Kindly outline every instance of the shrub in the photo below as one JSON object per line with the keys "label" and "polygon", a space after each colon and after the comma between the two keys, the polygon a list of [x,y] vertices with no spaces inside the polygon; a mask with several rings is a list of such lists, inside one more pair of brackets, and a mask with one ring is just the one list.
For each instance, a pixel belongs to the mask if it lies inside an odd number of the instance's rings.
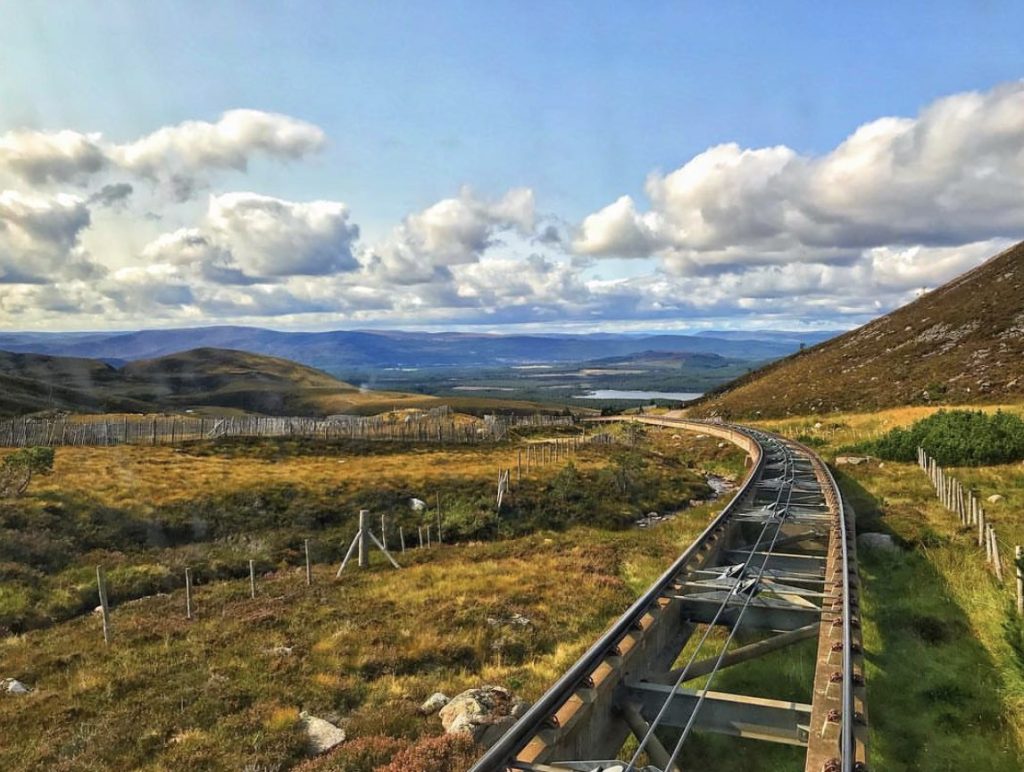
{"label": "shrub", "polygon": [[6,456],[0,464],[0,496],[5,498],[20,496],[27,488],[34,474],[46,475],[52,472],[54,459],[54,449],[47,447],[31,447],[19,450]]}
{"label": "shrub", "polygon": [[921,447],[942,466],[958,466],[1008,463],[1024,459],[1024,422],[1017,416],[999,411],[991,415],[978,411],[955,410],[951,411],[941,410],[927,418],[918,421],[908,428],[896,428],[876,440],[862,445],[865,450],[883,459],[910,462],[916,459],[917,448]]}
{"label": "shrub", "polygon": [[469,768],[475,761],[481,751],[467,735],[443,735],[424,739],[406,748],[395,755],[390,764],[376,768],[376,772],[456,772]]}

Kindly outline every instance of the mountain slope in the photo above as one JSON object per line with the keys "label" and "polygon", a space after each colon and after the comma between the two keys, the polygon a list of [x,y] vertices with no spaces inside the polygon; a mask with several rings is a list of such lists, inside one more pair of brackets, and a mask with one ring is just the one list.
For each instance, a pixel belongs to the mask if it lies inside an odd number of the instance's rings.
{"label": "mountain slope", "polygon": [[691,410],[694,414],[733,417],[773,417],[791,414],[826,413],[836,410],[867,410],[911,404],[991,403],[1024,399],[1024,241],[999,254],[977,268],[893,312],[855,330],[774,363],[711,392]]}

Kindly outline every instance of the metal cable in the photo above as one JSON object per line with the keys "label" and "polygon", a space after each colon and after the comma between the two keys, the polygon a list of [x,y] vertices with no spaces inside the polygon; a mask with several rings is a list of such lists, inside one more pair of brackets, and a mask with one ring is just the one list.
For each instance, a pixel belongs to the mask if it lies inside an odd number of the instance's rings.
{"label": "metal cable", "polygon": [[[731,599],[739,586],[738,582],[722,602],[681,672],[641,740],[637,749],[622,772],[634,772],[637,761],[670,707],[673,698],[683,682],[690,668],[722,615],[728,607]],[[774,505],[776,512],[788,480],[789,484],[790,499],[792,494],[793,462],[792,455],[788,447],[772,438],[762,435],[765,440],[783,451],[784,457],[784,469],[778,479],[781,481]],[[766,521],[753,544],[740,573],[740,579],[748,568],[772,521]],[[782,523],[779,523],[771,547],[773,547]]]}
{"label": "metal cable", "polygon": [[[718,672],[731,643],[740,627],[744,614],[757,592],[752,592],[747,595],[713,668],[693,710],[678,740],[675,745],[666,765],[666,769],[670,769],[675,763],[681,750],[695,723],[699,712],[704,703],[709,688]],[[784,522],[780,520],[777,525],[772,541],[766,552],[757,576],[754,587],[761,581]],[[791,501],[795,478],[795,473],[789,479],[787,507]],[[792,461],[792,456],[787,460]]]}

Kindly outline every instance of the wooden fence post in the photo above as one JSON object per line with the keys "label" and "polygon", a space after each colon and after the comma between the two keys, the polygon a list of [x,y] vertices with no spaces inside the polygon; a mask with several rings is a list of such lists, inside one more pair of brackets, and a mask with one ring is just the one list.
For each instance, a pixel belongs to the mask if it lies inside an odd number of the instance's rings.
{"label": "wooden fence post", "polygon": [[437,523],[437,540],[439,545],[443,542],[442,527],[441,501],[439,492],[436,493]]}
{"label": "wooden fence post", "polygon": [[385,514],[381,513],[381,529],[382,533],[381,538],[382,544],[385,550],[387,548],[386,527]]}
{"label": "wooden fence post", "polygon": [[993,565],[997,580],[1001,585],[1003,582],[1003,575],[998,546],[998,542],[994,528],[990,526],[990,535]]}
{"label": "wooden fence post", "polygon": [[249,562],[250,588],[251,598],[255,599],[256,595],[255,574],[255,569],[254,560],[250,559]]}
{"label": "wooden fence post", "polygon": [[369,510],[360,510],[359,515],[358,557],[358,567],[364,568],[368,566],[368,540],[366,535],[368,528],[366,522]]}
{"label": "wooden fence post", "polygon": [[431,525],[428,524],[426,527],[426,542],[428,549],[431,545]]}
{"label": "wooden fence post", "polygon": [[404,539],[404,532],[402,526],[399,526],[399,532],[401,551],[404,554],[406,550],[406,547]]}
{"label": "wooden fence post", "polygon": [[108,600],[105,571],[101,566],[97,566],[96,570],[98,594],[101,608],[102,618],[102,629],[105,645],[109,645],[110,641],[109,607]]}
{"label": "wooden fence post", "polygon": [[192,601],[191,597],[192,585],[192,577],[190,568],[185,568],[186,610],[186,619],[192,619]]}
{"label": "wooden fence post", "polygon": [[424,544],[423,537],[423,531],[422,526],[418,526],[419,548],[423,548]]}
{"label": "wooden fence post", "polygon": [[309,540],[305,538],[304,543],[305,556],[306,578],[306,582],[307,586],[311,585],[312,581],[311,563],[309,545]]}
{"label": "wooden fence post", "polygon": [[1018,616],[1024,616],[1024,570],[1022,570],[1022,561],[1024,561],[1024,554],[1021,545],[1016,545],[1014,552],[1015,571],[1016,581],[1016,605]]}

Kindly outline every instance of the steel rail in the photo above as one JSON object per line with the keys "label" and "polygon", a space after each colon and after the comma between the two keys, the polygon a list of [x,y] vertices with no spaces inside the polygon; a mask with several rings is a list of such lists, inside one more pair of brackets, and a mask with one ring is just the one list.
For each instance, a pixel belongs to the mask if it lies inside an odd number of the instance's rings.
{"label": "steel rail", "polygon": [[[541,697],[473,766],[469,772],[496,772],[515,769],[595,769],[584,764],[601,762],[551,762],[537,766],[517,757],[545,729],[558,726],[555,716],[581,688],[586,687],[591,675],[608,657],[617,655],[619,644],[639,626],[639,622],[675,582],[691,560],[728,524],[751,492],[757,490],[767,466],[769,446],[777,443],[784,451],[783,475],[772,479],[789,480],[789,501],[793,499],[794,475],[800,454],[810,464],[826,502],[833,513],[833,528],[838,527],[839,565],[842,615],[841,640],[841,684],[840,710],[830,711],[840,723],[836,751],[837,771],[852,772],[862,769],[856,758],[855,724],[857,720],[853,660],[854,643],[851,592],[851,561],[847,514],[842,495],[830,470],[813,450],[798,442],[732,424],[660,417],[643,417],[637,422],[672,427],[719,429],[725,431],[709,431],[742,446],[754,459],[750,472],[734,496],[697,538],[650,587]],[[671,757],[673,762],[700,707],[699,700]],[[753,543],[751,553],[761,546],[767,524]],[[763,575],[771,554],[771,547],[762,564],[759,576]],[[780,521],[772,541],[773,547],[782,526]],[[653,735],[656,722],[645,735],[644,739]],[[776,507],[782,495],[781,486],[776,496]],[[744,572],[751,561],[750,554],[744,564]],[[719,658],[729,649],[728,640]],[[746,439],[747,446],[736,438]],[[751,601],[747,597],[744,611]]]}
{"label": "steel rail", "polygon": [[716,530],[726,522],[759,479],[765,464],[765,454],[760,442],[747,430],[729,425],[730,430],[754,441],[759,447],[758,458],[743,484],[730,501],[692,544],[682,553],[650,588],[632,604],[629,608],[533,705],[471,768],[469,772],[496,772],[510,768],[514,758],[555,713],[572,695],[589,675],[626,635],[635,628],[635,623],[664,592],[690,560],[699,552],[702,545]]}
{"label": "steel rail", "polygon": [[[676,743],[666,765],[669,770],[677,760],[684,744],[696,722],[697,715],[704,704],[708,692],[718,672],[729,647],[741,626],[742,620],[756,593],[751,591],[746,596],[735,622],[731,626],[729,633],[715,664],[708,676],[697,703],[693,710]],[[783,525],[784,519],[780,519],[777,523],[772,542],[764,553],[764,557],[755,582],[760,582],[763,578]],[[787,512],[792,499],[793,487],[795,483],[795,465],[792,451],[786,447],[786,461],[788,468],[784,475],[788,475],[789,485],[787,491]],[[668,701],[673,696],[678,686],[669,694]],[[776,500],[781,499],[782,491],[781,487]],[[760,541],[761,536],[753,546],[756,549]],[[628,766],[626,772],[630,772]]]}
{"label": "steel rail", "polygon": [[[719,619],[729,606],[735,592],[741,586],[738,582],[732,592],[728,593],[722,601],[712,619],[706,626],[704,632],[654,718],[650,722],[646,731],[637,748],[628,762],[623,772],[631,772],[636,769],[636,764],[670,707],[674,697],[681,685],[685,680],[690,668],[703,648]],[[763,537],[773,523],[767,519],[750,549],[737,578],[742,579],[760,547]],[[776,532],[762,564],[758,579],[762,578],[765,567],[781,528],[781,522],[776,524]],[[787,451],[785,462],[787,466],[780,477],[782,479],[793,475],[791,454]],[[774,504],[777,509],[782,497],[783,486],[779,486]],[[691,721],[695,718],[704,700],[702,696],[691,715]],[[752,595],[748,595],[740,615],[741,620]],[[670,757],[669,769],[676,758]],[[792,490],[791,484],[788,489],[791,500]],[[717,663],[711,677],[717,669]],[[761,444],[763,452],[765,446]],[[733,640],[730,634],[729,641]]]}

